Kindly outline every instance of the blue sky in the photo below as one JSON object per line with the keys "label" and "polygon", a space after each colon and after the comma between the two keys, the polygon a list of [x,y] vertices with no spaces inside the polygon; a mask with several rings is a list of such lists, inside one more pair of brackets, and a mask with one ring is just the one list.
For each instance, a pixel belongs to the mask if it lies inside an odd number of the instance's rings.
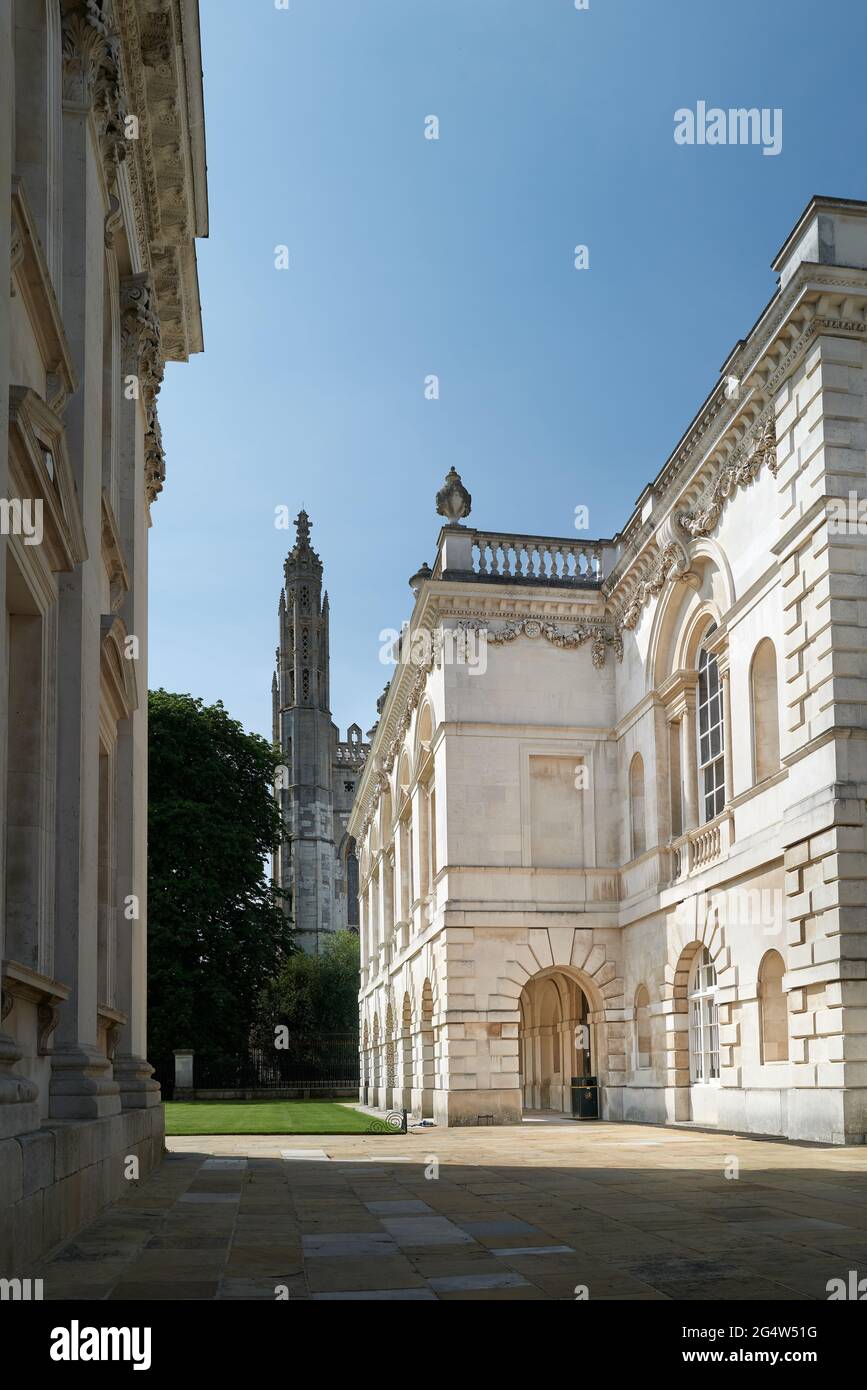
{"label": "blue sky", "polygon": [[[472,493],[476,526],[538,534],[572,535],[576,505],[590,507],[590,537],[615,534],[716,380],[720,365],[776,288],[769,263],[811,194],[866,198],[864,79],[867,9],[861,0],[658,0],[592,0],[584,12],[570,0],[290,0],[286,11],[267,0],[201,0],[211,234],[198,248],[206,353],[169,368],[159,403],[169,470],[151,531],[150,684],[222,701],[245,726],[270,736],[270,690],[282,563],[292,537],[274,527],[275,508],[308,509],[331,600],[332,710],[342,732],[353,719],[369,729],[388,670],[379,663],[380,632],[410,615],[409,575],[434,556],[439,524],[433,496],[453,464]],[[783,151],[769,158],[756,146],[676,145],[673,112],[703,100],[710,106],[783,109]],[[440,400],[425,400],[424,378],[440,377]],[[572,265],[575,245],[589,247],[589,270]],[[289,270],[274,269],[277,245],[289,246]],[[423,138],[429,115],[439,119],[439,140]]]}

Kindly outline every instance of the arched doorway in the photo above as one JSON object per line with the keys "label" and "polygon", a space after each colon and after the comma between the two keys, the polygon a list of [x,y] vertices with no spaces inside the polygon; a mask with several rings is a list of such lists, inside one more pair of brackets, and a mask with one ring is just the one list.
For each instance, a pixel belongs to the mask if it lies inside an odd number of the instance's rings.
{"label": "arched doorway", "polygon": [[520,1081],[523,1107],[528,1110],[571,1112],[571,1077],[592,1073],[594,1052],[588,1000],[584,990],[570,975],[557,969],[540,973],[528,981],[520,995]]}
{"label": "arched doorway", "polygon": [[[714,958],[705,943],[695,940],[681,951],[674,977],[674,1012],[669,1016],[668,1026],[671,1031],[668,1053],[678,1062],[670,1074],[675,1090],[675,1116],[676,1120],[711,1125],[719,1123],[720,1068],[718,984]],[[715,954],[721,949],[717,943]]]}

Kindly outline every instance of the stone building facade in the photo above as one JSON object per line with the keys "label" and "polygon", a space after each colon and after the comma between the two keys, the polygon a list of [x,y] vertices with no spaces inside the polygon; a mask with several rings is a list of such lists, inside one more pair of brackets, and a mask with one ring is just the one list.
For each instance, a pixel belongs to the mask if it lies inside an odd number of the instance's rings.
{"label": "stone building facade", "polygon": [[779,286],[755,324],[734,347],[713,389],[619,534],[610,542],[488,533],[463,524],[470,502],[454,475],[438,500],[446,518],[434,567],[414,575],[415,607],[348,826],[360,853],[362,1095],[382,1105],[404,1105],[445,1125],[518,1121],[523,1109],[567,1110],[572,1076],[597,1076],[604,1118],[682,1123],[840,1144],[863,1144],[867,1127],[867,544],[867,203],[818,198],[811,201],[773,263]]}
{"label": "stone building facade", "polygon": [[203,350],[194,238],[208,233],[198,0],[0,0],[0,430],[0,505],[2,512],[0,707],[0,952],[2,976],[0,1039],[0,1273],[6,1276],[81,1226],[163,1156],[163,1110],[146,1056],[147,650],[147,544],[153,506],[166,473],[157,404],[165,364]]}
{"label": "stone building facade", "polygon": [[284,755],[275,790],[282,810],[286,834],[272,861],[272,878],[284,894],[285,907],[301,948],[317,955],[329,933],[358,926],[356,847],[346,828],[368,749],[357,724],[351,725],[343,742],[330,716],[329,602],[322,590],[323,564],[310,543],[310,520],[303,510],[296,519],[296,541],[284,564],[284,580],[278,604],[279,643],[276,655],[277,669],[272,680],[272,737]]}

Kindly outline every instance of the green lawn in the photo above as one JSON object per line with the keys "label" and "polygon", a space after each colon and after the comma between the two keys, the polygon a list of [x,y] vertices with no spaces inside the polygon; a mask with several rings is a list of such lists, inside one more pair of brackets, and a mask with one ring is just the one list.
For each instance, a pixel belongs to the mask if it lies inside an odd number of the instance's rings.
{"label": "green lawn", "polygon": [[241,1134],[320,1134],[361,1133],[368,1130],[373,1120],[372,1116],[333,1101],[302,1100],[290,1101],[275,1100],[262,1102],[228,1101],[166,1102],[166,1133],[170,1136]]}

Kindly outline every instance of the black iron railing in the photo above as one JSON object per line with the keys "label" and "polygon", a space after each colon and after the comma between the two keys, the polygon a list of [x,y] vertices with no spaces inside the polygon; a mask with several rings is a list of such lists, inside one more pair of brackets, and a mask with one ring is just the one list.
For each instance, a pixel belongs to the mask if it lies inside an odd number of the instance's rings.
{"label": "black iron railing", "polygon": [[357,1035],[321,1034],[290,1037],[285,1048],[250,1048],[245,1054],[232,1056],[196,1054],[194,1058],[194,1081],[196,1089],[274,1089],[297,1088],[314,1089],[355,1087],[359,1085],[360,1073]]}

